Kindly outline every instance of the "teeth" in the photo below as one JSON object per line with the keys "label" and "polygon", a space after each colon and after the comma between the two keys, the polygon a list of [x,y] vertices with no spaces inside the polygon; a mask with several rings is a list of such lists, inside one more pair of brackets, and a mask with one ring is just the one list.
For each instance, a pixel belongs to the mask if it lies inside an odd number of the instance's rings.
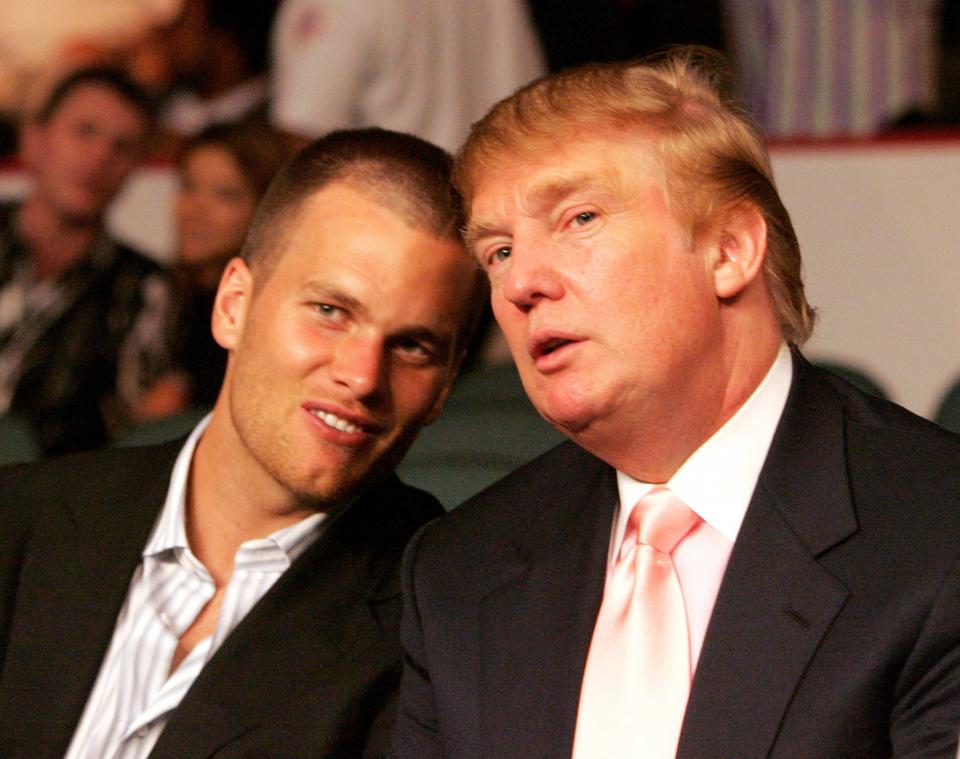
{"label": "teeth", "polygon": [[331,413],[316,410],[311,412],[326,424],[331,427],[343,432],[352,433],[361,431],[361,428]]}

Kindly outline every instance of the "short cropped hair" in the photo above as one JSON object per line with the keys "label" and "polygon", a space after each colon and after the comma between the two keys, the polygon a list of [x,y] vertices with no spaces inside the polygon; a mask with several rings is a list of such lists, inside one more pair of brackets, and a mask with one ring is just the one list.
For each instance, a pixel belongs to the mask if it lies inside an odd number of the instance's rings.
{"label": "short cropped hair", "polygon": [[767,149],[757,128],[735,100],[729,68],[720,53],[703,47],[684,46],[638,61],[586,65],[536,80],[496,105],[474,128],[457,157],[454,180],[468,203],[481,173],[525,154],[543,151],[572,134],[616,132],[650,139],[666,178],[668,204],[689,227],[692,237],[714,218],[715,212],[741,202],[753,203],[764,217],[768,230],[768,249],[764,267],[766,282],[779,318],[784,339],[799,346],[811,335],[816,314],[804,297],[799,244],[789,216],[777,192]]}
{"label": "short cropped hair", "polygon": [[156,113],[155,104],[143,89],[123,70],[112,66],[92,65],[75,69],[55,84],[34,115],[34,120],[41,124],[47,122],[56,112],[63,103],[74,91],[83,86],[94,85],[106,88],[135,108],[149,125],[153,125]]}
{"label": "short cropped hair", "polygon": [[[251,268],[267,277],[281,253],[289,224],[297,218],[305,201],[332,182],[344,182],[363,192],[404,220],[409,226],[424,230],[436,237],[463,244],[464,218],[462,200],[451,181],[452,157],[439,147],[414,136],[377,128],[334,131],[314,141],[289,161],[274,179],[255,214],[241,255]],[[477,268],[469,315],[458,336],[458,347],[463,348],[470,341],[486,295],[486,278]]]}

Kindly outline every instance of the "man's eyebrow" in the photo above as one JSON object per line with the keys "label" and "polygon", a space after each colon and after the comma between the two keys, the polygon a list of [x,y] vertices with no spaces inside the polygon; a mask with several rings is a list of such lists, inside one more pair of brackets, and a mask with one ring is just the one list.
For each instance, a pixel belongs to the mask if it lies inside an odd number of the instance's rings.
{"label": "man's eyebrow", "polygon": [[368,311],[367,306],[353,296],[347,293],[337,286],[322,281],[310,280],[304,286],[304,290],[312,297],[327,301],[332,301],[334,305],[345,307],[358,315],[366,315]]}
{"label": "man's eyebrow", "polygon": [[[611,184],[610,178],[593,173],[577,172],[579,173],[548,177],[541,181],[532,185],[524,191],[524,205],[533,211],[549,209],[565,198],[579,192],[595,190],[609,193]],[[473,250],[478,240],[503,233],[499,225],[489,222],[481,217],[476,219],[471,218],[465,231],[465,239],[468,249]]]}
{"label": "man's eyebrow", "polygon": [[480,220],[471,219],[464,231],[464,241],[468,251],[474,251],[478,240],[482,238],[493,236],[499,231],[496,225]]}
{"label": "man's eyebrow", "polygon": [[394,334],[397,337],[401,337],[431,344],[439,351],[446,352],[452,345],[454,341],[454,334],[440,331],[421,325],[412,325],[398,329]]}

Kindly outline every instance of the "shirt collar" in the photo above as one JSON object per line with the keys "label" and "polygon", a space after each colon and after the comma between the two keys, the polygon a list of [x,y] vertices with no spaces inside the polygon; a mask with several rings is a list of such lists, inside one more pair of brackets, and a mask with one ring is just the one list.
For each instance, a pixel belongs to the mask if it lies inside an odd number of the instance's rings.
{"label": "shirt collar", "polygon": [[178,455],[173,468],[165,501],[159,518],[143,552],[143,557],[154,556],[171,549],[188,547],[185,525],[186,491],[190,466],[197,443],[210,422],[211,415],[207,414],[195,427]]}
{"label": "shirt collar", "polygon": [[[186,492],[190,467],[197,443],[210,422],[211,414],[207,414],[195,427],[178,455],[173,468],[165,502],[158,520],[142,554],[143,558],[156,557],[169,551],[174,551],[199,564],[192,556],[186,534]],[[283,570],[315,541],[319,534],[318,527],[326,515],[319,512],[283,528],[262,539],[246,541],[237,551],[235,565],[256,571]]]}
{"label": "shirt collar", "polygon": [[[785,404],[792,380],[792,357],[789,349],[784,343],[762,382],[733,416],[688,458],[665,485],[704,520],[732,543],[736,539]],[[620,504],[634,504],[655,485],[638,481],[619,471],[617,477]],[[617,546],[625,528],[630,510],[620,508],[617,517]]]}

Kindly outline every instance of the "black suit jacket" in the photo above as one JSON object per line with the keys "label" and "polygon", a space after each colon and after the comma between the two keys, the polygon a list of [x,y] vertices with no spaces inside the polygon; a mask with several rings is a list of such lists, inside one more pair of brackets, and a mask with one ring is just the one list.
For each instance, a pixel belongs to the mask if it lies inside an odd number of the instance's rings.
{"label": "black suit jacket", "polygon": [[[400,555],[409,536],[426,521],[442,512],[438,502],[426,493],[404,486],[396,478],[368,493],[328,523],[318,541],[302,554],[242,621],[207,664],[171,718],[151,756],[172,759],[199,757],[352,757],[381,755],[388,744],[400,671],[398,631],[401,604],[398,571]],[[5,759],[62,757],[69,744],[107,648],[134,569],[165,498],[170,472],[182,440],[162,446],[138,449],[114,449],[32,465],[0,468],[0,754]]]}
{"label": "black suit jacket", "polygon": [[[798,355],[791,393],[726,569],[694,677],[677,756],[687,759],[955,757],[960,719],[960,445],[958,437],[807,365]],[[574,445],[565,443],[420,532],[407,549],[404,572],[405,609],[402,633],[406,659],[394,755],[405,758],[555,759],[570,756],[583,669],[602,593],[616,492],[615,471]]]}

